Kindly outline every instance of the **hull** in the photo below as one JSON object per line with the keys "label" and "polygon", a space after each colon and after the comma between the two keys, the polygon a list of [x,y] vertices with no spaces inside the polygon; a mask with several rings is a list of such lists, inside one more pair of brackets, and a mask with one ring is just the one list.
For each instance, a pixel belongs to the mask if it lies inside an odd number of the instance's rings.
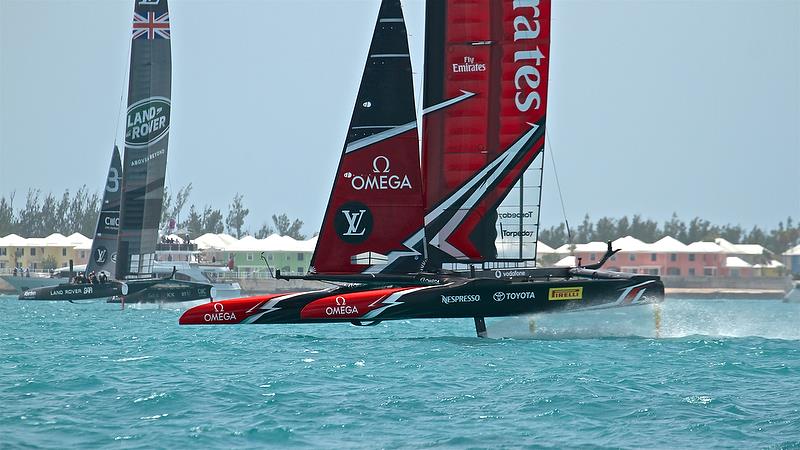
{"label": "hull", "polygon": [[658,302],[664,299],[663,283],[657,277],[635,276],[624,279],[578,279],[550,281],[519,281],[496,279],[441,278],[434,285],[345,288],[280,295],[268,295],[221,301],[197,306],[186,311],[180,319],[180,324],[188,325],[209,324],[240,324],[351,322],[358,325],[365,325],[375,321],[426,318],[447,318],[498,317],[595,308],[604,308]]}
{"label": "hull", "polygon": [[74,284],[70,283],[51,286],[46,286],[23,291],[19,296],[19,300],[50,301],[74,301],[72,302],[98,300],[122,294],[126,288],[124,284],[117,282],[108,282],[100,284]]}
{"label": "hull", "polygon": [[108,303],[120,303],[124,300],[125,304],[142,303],[175,303],[193,301],[211,298],[211,292],[212,286],[208,284],[170,279],[162,279],[142,289],[138,289],[135,285],[128,294],[121,297],[110,299]]}
{"label": "hull", "polygon": [[53,301],[65,301],[78,302],[96,300],[111,299],[107,302],[119,302],[124,301],[130,303],[165,303],[200,300],[210,298],[212,286],[208,284],[168,279],[148,279],[146,280],[132,280],[124,283],[116,281],[97,284],[62,284],[27,290],[21,293],[18,298],[22,300]]}

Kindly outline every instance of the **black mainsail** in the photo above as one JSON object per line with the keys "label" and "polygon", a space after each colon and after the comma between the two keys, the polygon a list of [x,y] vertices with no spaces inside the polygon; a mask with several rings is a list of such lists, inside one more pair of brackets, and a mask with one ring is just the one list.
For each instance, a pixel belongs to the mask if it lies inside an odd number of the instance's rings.
{"label": "black mainsail", "polygon": [[171,55],[169,17],[167,0],[140,0],[135,5],[132,35],[125,140],[119,243],[116,278],[121,280],[132,275],[150,275],[152,271],[162,206],[167,156],[168,134],[170,122],[171,70]]}
{"label": "black mainsail", "polygon": [[120,164],[119,152],[115,147],[89,264],[87,271],[113,271],[116,279],[104,281],[94,279],[89,283],[79,281],[27,290],[18,296],[22,300],[92,300],[102,298],[132,302],[179,302],[210,298],[212,285],[205,283],[177,280],[172,277],[153,278],[152,273],[163,199],[170,114],[171,67],[170,33],[167,0],[136,0],[134,12],[126,121],[124,165]]}
{"label": "black mainsail", "polygon": [[99,215],[91,251],[91,255],[87,264],[87,272],[97,272],[104,271],[113,276],[116,271],[119,225],[122,173],[120,153],[115,144],[113,151],[102,201],[101,210]]}

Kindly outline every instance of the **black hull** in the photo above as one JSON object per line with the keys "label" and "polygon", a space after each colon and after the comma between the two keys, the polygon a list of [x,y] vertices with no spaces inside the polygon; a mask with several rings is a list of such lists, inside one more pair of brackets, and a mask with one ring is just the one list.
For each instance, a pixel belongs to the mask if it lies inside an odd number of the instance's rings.
{"label": "black hull", "polygon": [[211,290],[212,286],[208,284],[185,281],[173,280],[164,280],[145,289],[127,295],[122,298],[118,298],[109,299],[107,303],[122,303],[124,297],[124,302],[128,304],[139,303],[177,303],[207,299],[211,299]]}
{"label": "black hull", "polygon": [[19,295],[19,300],[47,301],[68,301],[97,300],[114,296],[121,295],[124,288],[122,283],[113,282],[98,284],[61,284],[54,286],[49,286],[26,290]]}
{"label": "black hull", "polygon": [[439,285],[399,286],[344,288],[283,295],[272,295],[229,300],[201,305],[187,311],[181,318],[180,324],[226,324],[243,323],[252,324],[349,322],[361,325],[376,321],[430,318],[451,318],[498,317],[614,307],[659,302],[664,298],[663,284],[658,277],[633,276],[624,278],[515,281],[504,279],[488,279],[442,278]]}
{"label": "black hull", "polygon": [[123,283],[116,281],[97,284],[63,284],[27,290],[19,295],[19,300],[50,301],[68,301],[75,302],[93,300],[109,299],[108,302],[119,302],[123,300],[128,303],[161,303],[190,301],[210,298],[212,285],[207,284],[169,279],[147,279],[145,280],[130,280]]}

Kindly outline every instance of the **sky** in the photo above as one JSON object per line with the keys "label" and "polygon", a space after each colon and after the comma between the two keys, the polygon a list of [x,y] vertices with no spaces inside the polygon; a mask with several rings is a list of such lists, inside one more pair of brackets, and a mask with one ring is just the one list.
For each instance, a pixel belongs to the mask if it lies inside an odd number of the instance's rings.
{"label": "sky", "polygon": [[[569,221],[575,227],[587,212],[593,219],[636,214],[663,222],[675,212],[686,221],[698,215],[715,223],[772,228],[789,215],[800,220],[800,1],[554,0],[547,130]],[[302,219],[309,235],[319,228],[343,144],[380,1],[376,0],[170,0],[173,70],[172,108],[167,184],[173,191],[192,183],[190,202],[226,210],[236,193],[241,193],[250,212],[245,225],[253,233],[276,212]],[[0,196],[16,192],[19,203],[30,187],[59,194],[83,185],[100,192],[115,139],[121,143],[121,98],[125,91],[133,1],[127,0],[0,0]],[[417,91],[421,88],[424,1],[404,0]],[[546,157],[541,224],[548,226],[560,223],[563,217],[551,159]]]}

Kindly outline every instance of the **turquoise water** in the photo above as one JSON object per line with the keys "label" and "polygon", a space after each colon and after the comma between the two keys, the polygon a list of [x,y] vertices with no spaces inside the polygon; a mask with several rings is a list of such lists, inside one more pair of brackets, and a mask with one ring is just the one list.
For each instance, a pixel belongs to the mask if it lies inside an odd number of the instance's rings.
{"label": "turquoise water", "polygon": [[238,448],[284,447],[375,448],[411,447],[704,448],[800,448],[800,305],[765,300],[708,301],[674,300],[661,305],[661,326],[657,332],[652,305],[598,312],[491,321],[489,332],[514,339],[478,340],[469,320],[392,322],[362,329],[348,325],[290,326],[178,327],[178,310],[134,310],[106,304],[24,303],[7,296],[0,299],[0,447]]}

